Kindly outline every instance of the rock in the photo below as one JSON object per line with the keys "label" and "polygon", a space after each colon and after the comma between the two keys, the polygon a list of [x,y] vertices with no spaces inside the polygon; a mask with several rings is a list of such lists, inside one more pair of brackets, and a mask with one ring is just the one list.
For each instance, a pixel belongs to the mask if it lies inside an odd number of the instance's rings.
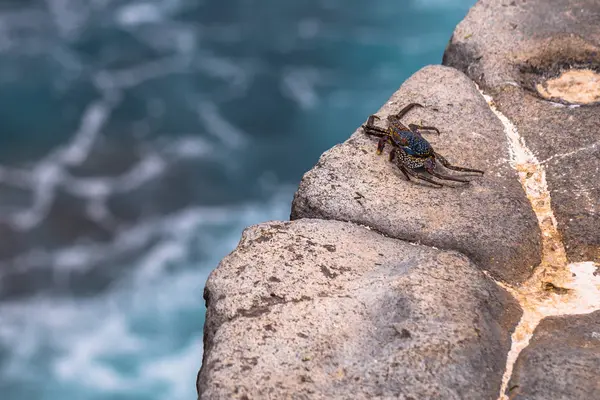
{"label": "rock", "polygon": [[525,143],[534,153],[546,170],[553,208],[571,262],[590,261],[600,262],[600,188],[600,90],[600,3],[596,0],[567,0],[563,1],[529,0],[508,2],[492,1],[478,2],[456,29],[444,56],[444,64],[460,69],[473,79],[488,93],[492,95],[498,107],[516,126]]}
{"label": "rock", "polygon": [[588,315],[566,316],[547,318],[537,327],[529,346],[523,351],[517,360],[512,378],[509,384],[511,399],[544,400],[548,399],[559,400],[590,399],[600,399],[600,311]]}
{"label": "rock", "polygon": [[317,218],[350,221],[369,226],[391,237],[445,249],[457,250],[469,256],[474,262],[497,278],[513,283],[523,282],[530,274],[531,269],[540,262],[540,235],[537,221],[515,173],[508,163],[508,147],[502,124],[492,112],[474,84],[463,74],[453,69],[440,66],[425,67],[408,79],[377,114],[384,122],[386,116],[397,113],[404,105],[413,102],[422,103],[426,107],[413,109],[405,117],[403,121],[436,126],[442,133],[438,136],[434,134],[426,135],[434,148],[453,164],[484,170],[484,177],[474,177],[470,185],[459,184],[439,189],[417,182],[407,182],[398,168],[387,160],[387,155],[376,156],[376,141],[358,129],[350,139],[323,154],[316,166],[304,176],[293,202],[291,218]]}
{"label": "rock", "polygon": [[514,299],[496,285],[462,254],[451,251],[443,251],[395,240],[350,223],[306,219],[298,221],[265,223],[246,229],[238,246],[210,275],[204,292],[208,310],[205,328],[205,352],[198,383],[199,399],[365,399],[373,397],[407,399],[496,399],[510,344],[510,333],[520,318],[520,310]]}

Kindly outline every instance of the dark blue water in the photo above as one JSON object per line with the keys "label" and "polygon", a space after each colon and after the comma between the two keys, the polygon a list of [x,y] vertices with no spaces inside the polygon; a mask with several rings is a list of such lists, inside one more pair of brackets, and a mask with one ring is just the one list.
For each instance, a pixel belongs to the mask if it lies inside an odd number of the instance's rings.
{"label": "dark blue water", "polygon": [[426,64],[439,63],[449,36],[474,0],[414,0],[396,1],[312,0],[289,2],[274,0],[145,0],[13,0],[0,3],[0,399],[5,400],[155,400],[195,399],[195,374],[201,363],[204,308],[202,294],[205,277],[236,244],[244,226],[267,220],[288,218],[292,195],[301,177],[327,148],[344,140],[414,72]]}

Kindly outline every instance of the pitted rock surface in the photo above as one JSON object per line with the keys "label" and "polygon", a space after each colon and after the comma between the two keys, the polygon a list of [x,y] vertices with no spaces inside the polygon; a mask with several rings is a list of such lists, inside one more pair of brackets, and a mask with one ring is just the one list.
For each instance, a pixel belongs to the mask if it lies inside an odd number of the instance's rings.
{"label": "pitted rock surface", "polygon": [[[565,95],[562,99],[554,89],[552,102],[540,96],[536,87],[546,84],[566,70],[600,71],[600,2],[593,0],[530,0],[522,1],[479,1],[456,29],[444,57],[444,64],[455,67],[465,72],[493,97],[499,109],[514,123],[525,142],[545,168],[554,211],[571,262],[588,261],[600,262],[600,174],[600,104],[576,106],[568,105],[574,91],[582,92],[600,84],[592,82],[573,88],[565,87]],[[585,73],[591,81],[597,79],[594,74]]]}
{"label": "pitted rock surface", "polygon": [[[305,218],[318,218],[351,221],[369,226],[389,236],[440,248],[457,250],[469,256],[478,265],[496,277],[514,284],[525,280],[540,261],[540,233],[536,218],[514,171],[508,163],[508,145],[502,124],[492,112],[472,81],[455,69],[439,66],[425,67],[407,80],[377,114],[384,122],[389,114],[395,114],[405,105],[412,102],[422,103],[425,107],[412,109],[403,120],[407,123],[421,123],[438,127],[442,134],[424,134],[435,150],[446,157],[452,164],[484,170],[484,177],[474,177],[469,185],[447,183],[453,186],[439,189],[415,180],[407,182],[399,169],[388,160],[387,152],[379,157],[375,153],[377,140],[358,129],[350,139],[324,153],[315,167],[305,175],[295,196],[292,208],[292,219]],[[441,169],[447,175],[453,172]]]}
{"label": "pitted rock surface", "polygon": [[464,256],[457,252],[443,251],[395,240],[350,223],[306,219],[300,221],[267,223],[248,228],[236,249],[222,261],[209,277],[205,291],[208,312],[205,329],[205,353],[198,384],[200,399],[367,399],[373,398],[418,399],[496,399],[510,344],[510,333],[520,318],[520,309],[514,299],[495,284]]}
{"label": "pitted rock surface", "polygon": [[600,311],[587,315],[565,316],[548,318],[542,321],[535,331],[529,346],[521,353],[515,365],[513,376],[509,384],[511,390],[507,392],[512,400],[552,400],[600,399]]}

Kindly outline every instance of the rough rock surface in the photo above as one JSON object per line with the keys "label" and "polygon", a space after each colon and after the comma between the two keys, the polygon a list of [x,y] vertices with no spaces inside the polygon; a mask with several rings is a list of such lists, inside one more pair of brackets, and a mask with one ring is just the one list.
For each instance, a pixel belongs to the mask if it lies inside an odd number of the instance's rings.
{"label": "rough rock surface", "polygon": [[198,382],[199,399],[362,399],[373,398],[422,399],[497,399],[507,352],[510,347],[510,333],[520,318],[520,309],[514,300],[488,278],[463,255],[398,241],[350,223],[306,219],[300,221],[267,223],[248,228],[235,251],[223,260],[210,276],[205,290],[208,312],[205,330],[205,354]]}
{"label": "rough rock surface", "polygon": [[350,139],[324,153],[315,167],[305,175],[296,194],[292,208],[292,219],[305,218],[318,218],[351,221],[369,226],[389,236],[440,248],[461,251],[497,278],[513,283],[524,281],[540,260],[540,235],[537,221],[515,173],[508,163],[508,145],[502,124],[492,112],[475,86],[465,75],[454,69],[432,65],[421,70],[408,79],[377,114],[383,122],[388,115],[397,113],[404,105],[413,102],[421,103],[426,107],[413,109],[403,118],[406,123],[421,123],[438,127],[441,135],[429,134],[427,138],[436,150],[454,164],[484,170],[484,177],[474,177],[470,185],[459,184],[439,189],[419,181],[407,182],[398,168],[387,160],[387,155],[377,156],[375,151],[377,141],[358,129]]}
{"label": "rough rock surface", "polygon": [[511,400],[548,400],[600,399],[600,311],[586,315],[555,317],[545,319],[536,329],[529,346],[522,352],[517,361],[512,378],[509,384]]}
{"label": "rough rock surface", "polygon": [[[247,228],[237,249],[222,261],[209,278],[205,292],[208,311],[205,327],[205,353],[197,384],[200,399],[478,399],[497,399],[510,345],[510,336],[522,312],[515,300],[483,273],[482,269],[518,288],[540,261],[541,242],[537,220],[509,162],[508,145],[502,124],[489,108],[474,83],[493,96],[498,109],[508,117],[545,168],[554,210],[570,261],[600,261],[600,107],[598,103],[600,75],[600,1],[591,0],[480,0],[457,28],[445,54],[444,64],[458,68],[428,67],[414,74],[378,112],[380,126],[407,103],[418,102],[426,106],[412,110],[403,122],[437,126],[442,134],[426,136],[436,150],[454,164],[485,170],[485,177],[474,177],[470,185],[453,184],[440,190],[420,181],[407,182],[401,172],[383,156],[375,155],[376,140],[357,130],[350,139],[323,154],[317,165],[303,177],[292,207],[291,222],[273,222]],[[546,318],[537,328],[529,346],[519,356],[507,392],[510,399],[600,399],[600,311],[589,315]]]}
{"label": "rough rock surface", "polygon": [[564,99],[553,89],[553,102],[541,97],[538,88],[548,86],[552,79],[569,70],[600,71],[600,2],[596,0],[532,0],[500,1],[479,1],[456,29],[444,57],[444,64],[458,68],[466,73],[494,98],[499,109],[515,124],[526,143],[545,167],[555,215],[566,245],[570,261],[600,261],[600,147],[600,104],[568,106],[573,90],[579,91],[600,86],[600,75],[585,72],[587,77],[599,83],[572,80],[575,89],[566,85]]}

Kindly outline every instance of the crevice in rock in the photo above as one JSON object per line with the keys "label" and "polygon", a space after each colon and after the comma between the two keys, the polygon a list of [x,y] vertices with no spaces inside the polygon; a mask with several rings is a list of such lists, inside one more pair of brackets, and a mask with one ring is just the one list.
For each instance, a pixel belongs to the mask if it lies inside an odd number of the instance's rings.
{"label": "crevice in rock", "polygon": [[547,184],[545,169],[525,143],[514,124],[498,110],[492,97],[480,91],[490,108],[503,124],[509,145],[510,164],[518,173],[519,179],[537,217],[542,235],[542,260],[529,280],[516,288],[501,282],[495,281],[515,297],[523,309],[523,315],[512,336],[512,346],[507,358],[505,371],[498,400],[509,400],[506,392],[512,373],[514,365],[520,353],[529,343],[537,326],[543,318],[550,316],[586,314],[600,309],[600,275],[594,275],[597,267],[593,262],[568,263],[565,248],[552,210],[550,194]]}
{"label": "crevice in rock", "polygon": [[307,296],[303,296],[298,299],[291,299],[289,300],[275,294],[271,293],[270,297],[261,297],[262,304],[255,305],[247,309],[238,308],[237,313],[229,320],[231,321],[241,317],[252,318],[259,317],[271,311],[272,306],[277,305],[291,303],[298,303],[306,301],[312,301],[313,299]]}
{"label": "crevice in rock", "polygon": [[546,164],[555,159],[560,159],[569,157],[577,154],[581,152],[587,152],[593,150],[595,150],[599,145],[600,147],[600,141],[599,141],[590,145],[576,149],[572,151],[565,153],[552,155],[552,156],[540,162],[541,165]]}

